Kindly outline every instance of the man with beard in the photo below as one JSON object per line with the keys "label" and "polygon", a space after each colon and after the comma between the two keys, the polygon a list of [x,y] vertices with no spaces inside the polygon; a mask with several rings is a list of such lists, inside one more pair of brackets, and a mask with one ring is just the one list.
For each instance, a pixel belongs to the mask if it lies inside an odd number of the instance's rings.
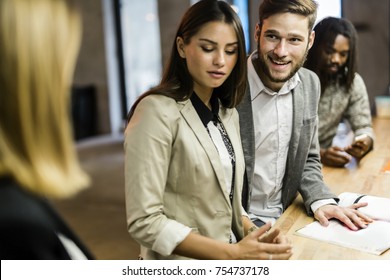
{"label": "man with beard", "polygon": [[252,53],[248,59],[248,80],[249,90],[238,108],[240,116],[241,135],[246,165],[246,173],[243,194],[243,204],[253,222],[258,226],[275,222],[296,197],[298,192],[302,195],[308,215],[313,215],[322,225],[327,226],[330,219],[336,218],[353,230],[366,227],[365,222],[372,221],[356,209],[367,204],[358,203],[346,208],[337,205],[337,198],[324,183],[321,172],[317,127],[318,119],[317,110],[320,93],[320,84],[318,78],[312,71],[302,68],[308,51],[312,45],[315,36],[312,30],[316,17],[317,4],[311,0],[264,0],[259,9],[259,21],[255,30],[255,39],[257,43],[257,50]]}
{"label": "man with beard", "polygon": [[[352,23],[346,19],[340,18],[329,17],[324,19],[316,25],[314,29],[316,37],[315,41],[308,55],[305,67],[313,71],[319,76],[321,84],[321,94],[318,111],[319,119],[318,136],[321,149],[321,160],[323,164],[336,167],[342,167],[351,161],[353,155],[357,160],[362,158],[373,148],[373,134],[370,109],[368,96],[365,84],[362,78],[356,71],[357,37],[357,33]],[[355,140],[351,145],[344,147],[337,146],[333,140],[336,134],[338,126],[341,121],[347,122],[350,126],[355,135]]]}

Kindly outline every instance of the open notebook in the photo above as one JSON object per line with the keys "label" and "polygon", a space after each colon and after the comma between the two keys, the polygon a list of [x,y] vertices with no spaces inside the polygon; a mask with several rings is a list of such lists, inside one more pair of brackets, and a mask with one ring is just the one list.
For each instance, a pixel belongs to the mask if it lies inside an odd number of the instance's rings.
{"label": "open notebook", "polygon": [[378,255],[380,255],[390,248],[390,198],[379,197],[346,192],[339,195],[340,200],[339,205],[342,206],[349,206],[357,202],[368,202],[368,206],[359,209],[361,212],[374,219],[373,223],[369,224],[367,228],[356,231],[351,230],[337,220],[332,220],[327,228],[322,226],[316,221],[298,230],[297,230],[295,234],[306,237],[366,252]]}

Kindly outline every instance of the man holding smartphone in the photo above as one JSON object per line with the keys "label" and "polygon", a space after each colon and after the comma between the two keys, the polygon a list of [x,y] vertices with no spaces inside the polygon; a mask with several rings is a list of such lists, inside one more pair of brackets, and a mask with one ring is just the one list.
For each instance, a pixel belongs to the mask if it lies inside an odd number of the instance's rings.
{"label": "man holding smartphone", "polygon": [[[321,149],[321,162],[326,165],[336,167],[342,167],[349,163],[353,157],[359,160],[365,156],[373,147],[374,139],[371,120],[371,115],[367,90],[364,82],[361,76],[356,72],[357,40],[357,33],[353,25],[348,19],[340,18],[328,17],[319,22],[314,28],[315,34],[315,38],[314,43],[308,54],[307,60],[304,66],[313,71],[319,76],[321,84],[321,95],[318,110],[319,121],[318,132],[318,136]],[[353,132],[355,137],[351,145],[343,145],[335,143],[334,138],[337,132],[338,127],[341,121],[348,124]]]}

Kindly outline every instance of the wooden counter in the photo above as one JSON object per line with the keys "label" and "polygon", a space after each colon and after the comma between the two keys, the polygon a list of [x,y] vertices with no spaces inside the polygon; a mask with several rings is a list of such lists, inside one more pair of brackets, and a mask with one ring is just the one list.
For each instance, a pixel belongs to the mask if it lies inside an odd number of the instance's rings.
{"label": "wooden counter", "polygon": [[[373,150],[364,158],[359,163],[351,164],[346,168],[337,168],[323,167],[324,180],[331,189],[337,195],[343,192],[351,192],[368,194],[390,198],[390,174],[383,171],[384,167],[390,162],[390,119],[373,119],[373,126],[376,138]],[[283,233],[287,235],[292,242],[294,249],[294,253],[291,259],[309,259],[324,260],[328,259],[335,260],[346,259],[350,260],[355,259],[390,259],[390,249],[379,256],[311,239],[299,236],[294,234],[297,230],[314,221],[314,218],[307,216],[303,204],[302,199],[299,195],[294,202],[283,214],[274,225],[281,229]]]}

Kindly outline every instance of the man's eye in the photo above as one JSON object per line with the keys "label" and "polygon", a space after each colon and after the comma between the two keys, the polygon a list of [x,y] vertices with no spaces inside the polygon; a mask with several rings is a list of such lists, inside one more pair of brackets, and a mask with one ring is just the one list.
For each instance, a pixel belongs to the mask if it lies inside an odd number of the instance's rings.
{"label": "man's eye", "polygon": [[331,49],[325,49],[325,53],[329,55],[333,54],[333,50]]}
{"label": "man's eye", "polygon": [[277,37],[274,35],[266,35],[266,39],[267,38],[271,40],[277,40]]}

